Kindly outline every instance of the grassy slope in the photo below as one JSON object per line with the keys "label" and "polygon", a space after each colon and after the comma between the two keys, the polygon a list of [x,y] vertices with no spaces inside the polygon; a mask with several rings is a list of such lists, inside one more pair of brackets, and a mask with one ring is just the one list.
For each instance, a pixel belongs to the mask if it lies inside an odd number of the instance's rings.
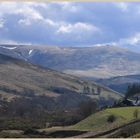
{"label": "grassy slope", "polygon": [[[9,97],[10,99],[16,96],[16,97],[21,95],[21,93],[25,92],[24,90],[34,91],[33,92],[34,94],[39,95],[45,94],[45,95],[53,97],[57,97],[61,95],[51,90],[49,89],[53,87],[58,87],[67,89],[73,91],[77,93],[83,93],[83,89],[85,85],[87,86],[91,86],[95,88],[97,88],[97,84],[93,82],[84,81],[77,78],[73,76],[65,74],[55,71],[49,69],[45,69],[32,64],[5,56],[0,54],[0,94],[6,97],[6,98]],[[117,94],[109,89],[102,87],[102,90],[101,97],[106,98],[110,98],[119,99],[121,96]],[[1,88],[5,88],[9,90],[11,91],[7,92]],[[93,94],[93,98],[97,97]]]}
{"label": "grassy slope", "polygon": [[[104,131],[112,129],[112,128],[120,126],[129,122],[133,120],[134,119],[133,114],[133,112],[137,109],[138,109],[140,113],[140,107],[123,107],[121,108],[116,108],[108,109],[98,112],[97,113],[92,115],[75,125],[70,128],[80,130],[92,131],[97,130],[95,131],[100,131],[100,130]],[[115,115],[117,119],[112,123],[108,123],[107,120],[108,116],[112,114]],[[139,117],[140,119],[140,114]]]}

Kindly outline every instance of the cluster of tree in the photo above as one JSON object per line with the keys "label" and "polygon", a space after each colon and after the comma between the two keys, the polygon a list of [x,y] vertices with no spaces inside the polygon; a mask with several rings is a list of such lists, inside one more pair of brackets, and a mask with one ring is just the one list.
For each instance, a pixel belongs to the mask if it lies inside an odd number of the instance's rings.
{"label": "cluster of tree", "polygon": [[83,93],[88,94],[100,94],[101,92],[101,88],[99,87],[95,88],[87,86],[84,86]]}
{"label": "cluster of tree", "polygon": [[138,83],[133,83],[135,84],[130,84],[127,89],[125,96],[126,98],[131,97],[139,93],[140,93],[140,84]]}
{"label": "cluster of tree", "polygon": [[46,127],[46,123],[49,123],[49,126],[61,125],[70,125],[74,124],[78,122],[92,113],[96,112],[97,107],[96,103],[94,101],[90,100],[85,100],[79,103],[74,107],[76,108],[66,108],[61,105],[65,103],[65,102],[61,100],[62,104],[58,104],[53,98],[48,97],[44,96],[32,96],[32,98],[15,98],[15,99],[10,101],[10,102],[0,100],[0,105],[1,103],[0,110],[0,120],[1,124],[0,126],[0,130],[5,129],[18,129],[37,128],[44,128]]}
{"label": "cluster of tree", "polygon": [[132,97],[132,100],[134,96],[136,96],[134,99],[137,101],[139,97],[135,95],[139,95],[140,95],[140,83],[134,83],[129,85],[125,94],[124,98],[119,101],[115,102],[113,106],[114,107],[119,107],[130,106],[134,106],[133,102],[130,100],[129,101],[129,97],[131,99]]}
{"label": "cluster of tree", "polygon": [[91,100],[87,102],[81,102],[79,105],[79,114],[81,114],[82,118],[84,118],[92,114],[93,113],[95,113],[97,111],[98,107],[97,103],[94,101]]}

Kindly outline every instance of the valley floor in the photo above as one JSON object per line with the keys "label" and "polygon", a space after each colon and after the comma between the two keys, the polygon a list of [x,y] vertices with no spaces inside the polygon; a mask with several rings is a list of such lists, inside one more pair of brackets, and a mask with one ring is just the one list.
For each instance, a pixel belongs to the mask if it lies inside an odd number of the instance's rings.
{"label": "valley floor", "polygon": [[9,127],[6,131],[1,129],[0,133],[0,137],[3,138],[8,138],[6,137],[13,138],[96,138],[100,137],[105,138],[114,138],[133,137],[138,138],[140,133],[140,107],[119,107],[117,108],[111,108],[105,109],[91,115],[78,123],[74,125],[68,126],[58,126],[46,128],[39,129],[35,128],[31,129],[29,128],[25,129],[18,128],[18,126],[14,127],[18,129],[13,129]]}

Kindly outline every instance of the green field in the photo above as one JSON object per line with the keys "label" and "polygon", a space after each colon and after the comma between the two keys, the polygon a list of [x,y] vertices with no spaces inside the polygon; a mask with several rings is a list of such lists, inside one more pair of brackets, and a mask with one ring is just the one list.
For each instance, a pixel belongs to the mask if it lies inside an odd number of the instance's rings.
{"label": "green field", "polygon": [[[134,120],[135,119],[133,114],[136,109],[139,111],[138,118],[139,120],[140,118],[140,107],[123,107],[119,108],[114,108],[108,109],[98,112],[97,113],[90,116],[77,124],[73,126],[70,127],[73,129],[84,131],[105,131],[110,130],[116,127],[118,127],[122,125],[126,124]],[[114,115],[116,118],[117,119],[113,122],[111,123],[110,124],[107,120],[110,115]]]}

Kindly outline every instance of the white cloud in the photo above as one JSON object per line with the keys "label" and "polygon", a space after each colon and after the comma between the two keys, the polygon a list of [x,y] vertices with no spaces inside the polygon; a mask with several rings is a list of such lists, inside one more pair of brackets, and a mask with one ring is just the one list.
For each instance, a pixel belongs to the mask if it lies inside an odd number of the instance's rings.
{"label": "white cloud", "polygon": [[46,24],[47,24],[51,26],[55,26],[53,27],[58,26],[58,25],[59,24],[50,19],[45,19]]}
{"label": "white cloud", "polygon": [[0,44],[13,44],[17,45],[18,43],[18,42],[13,40],[9,40],[3,39],[5,40],[0,40]]}
{"label": "white cloud", "polygon": [[48,6],[48,4],[41,2],[43,3],[39,2],[29,2],[25,4],[29,4],[27,5],[31,6],[35,8],[39,7],[43,8],[47,8]]}
{"label": "white cloud", "polygon": [[2,19],[0,19],[0,28],[3,28],[4,26],[4,20]]}
{"label": "white cloud", "polygon": [[[105,42],[110,42],[113,44],[117,43],[122,45],[125,44],[139,44],[140,36],[138,33],[131,37],[125,38],[133,32],[139,32],[139,24],[140,22],[138,13],[140,13],[140,4],[136,3],[131,4],[131,3],[118,2],[108,3],[92,3],[88,2],[84,3],[64,2],[52,2],[48,3],[26,2],[0,2],[0,38],[5,39],[21,41],[26,42],[38,43],[47,44],[70,44],[74,45],[83,44],[96,44],[100,45],[100,43],[111,44]],[[101,14],[101,11],[104,11],[104,14]],[[115,40],[119,40],[118,42]]]}
{"label": "white cloud", "polygon": [[77,12],[79,9],[79,7],[73,5],[73,3],[65,2],[61,4],[63,10],[69,10],[71,12]]}
{"label": "white cloud", "polygon": [[5,17],[5,15],[16,15],[20,16],[20,15],[24,17],[20,19],[19,22],[20,24],[29,25],[33,22],[31,21],[43,20],[43,16],[33,7],[40,6],[46,5],[44,4],[41,5],[40,3],[39,5],[38,4],[29,2],[30,3],[21,3],[11,2],[13,3],[9,2],[5,3],[6,2],[2,2],[0,5],[0,17]]}
{"label": "white cloud", "polygon": [[111,42],[107,43],[103,43],[99,44],[101,43],[92,45],[93,46],[100,47],[109,45],[110,46],[115,46],[119,45],[115,42]]}
{"label": "white cloud", "polygon": [[124,2],[118,2],[113,4],[120,9],[125,12],[126,11],[128,10],[128,3]]}
{"label": "white cloud", "polygon": [[28,42],[23,42],[25,43],[18,42],[14,40],[4,39],[0,39],[0,44],[7,44],[20,45],[32,45],[32,43]]}
{"label": "white cloud", "polygon": [[100,29],[93,25],[87,23],[83,23],[80,22],[73,24],[66,24],[62,25],[58,28],[57,33],[67,33],[78,32],[82,32],[86,31],[95,32],[100,31]]}
{"label": "white cloud", "polygon": [[77,3],[69,2],[53,2],[53,4],[56,4],[60,6],[63,11],[68,11],[74,13],[80,10],[81,9],[80,6],[74,5]]}
{"label": "white cloud", "polygon": [[5,15],[3,14],[7,14],[14,13],[17,8],[17,3],[13,2],[14,3],[9,2],[5,3],[6,2],[1,2],[0,5],[0,15],[1,17]]}
{"label": "white cloud", "polygon": [[[31,2],[27,3],[28,2],[19,3],[15,2],[11,3],[12,2],[4,3],[4,2],[0,4],[0,18],[5,18],[6,21],[10,21],[14,22],[9,26],[9,24],[8,23],[7,30],[8,38],[14,39],[17,38],[22,39],[24,36],[24,39],[29,40],[35,38],[46,40],[49,39],[55,42],[57,40],[52,38],[58,38],[60,42],[60,40],[64,40],[64,41],[72,39],[75,40],[87,40],[84,38],[88,38],[95,33],[101,32],[100,31],[100,29],[93,24],[88,23],[80,21],[79,22],[77,18],[75,21],[71,21],[71,19],[67,18],[67,14],[65,13],[71,14],[69,13],[75,14],[79,9],[80,11],[80,5],[75,3],[64,2],[60,3],[55,2],[49,3],[35,3]],[[15,27],[17,31],[18,29],[20,33],[16,32],[15,32]],[[39,32],[35,35],[34,32]],[[64,16],[66,18],[60,18]],[[75,38],[72,37],[75,36]],[[8,18],[10,17],[11,19]]]}
{"label": "white cloud", "polygon": [[140,33],[138,33],[140,32],[136,33],[132,36],[128,38],[120,39],[118,43],[118,44],[123,45],[128,45],[126,44],[130,45],[134,45],[133,46],[140,44]]}
{"label": "white cloud", "polygon": [[33,21],[44,20],[43,16],[36,10],[30,7],[25,7],[23,8],[22,8],[18,10],[17,10],[16,14],[23,15],[24,17],[24,18],[19,20],[19,22],[20,24],[31,25]]}
{"label": "white cloud", "polygon": [[138,46],[139,48],[140,42],[140,33],[138,32],[139,33],[135,33],[133,36],[126,38],[119,39],[119,41],[113,42],[95,44],[92,46],[100,46],[98,47],[103,46],[109,45],[122,47],[127,48],[129,48],[131,45],[131,47],[135,47]]}

